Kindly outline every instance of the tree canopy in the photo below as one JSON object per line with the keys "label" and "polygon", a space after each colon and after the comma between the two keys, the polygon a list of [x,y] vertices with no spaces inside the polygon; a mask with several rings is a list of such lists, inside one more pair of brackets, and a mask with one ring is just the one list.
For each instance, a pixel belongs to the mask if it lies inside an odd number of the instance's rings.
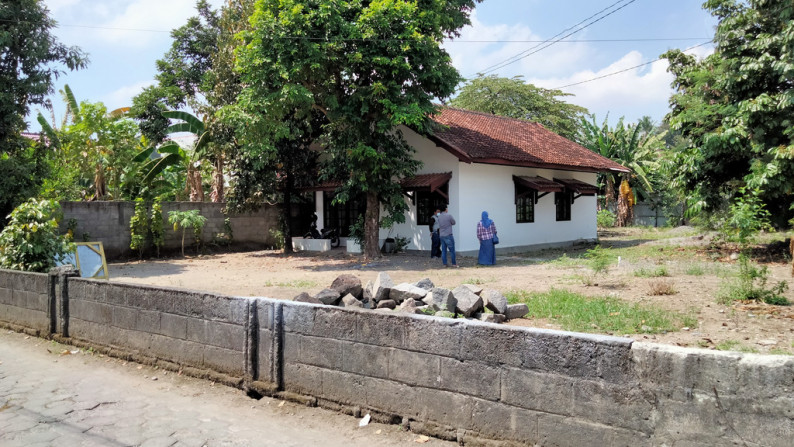
{"label": "tree canopy", "polygon": [[688,146],[676,154],[676,184],[691,192],[697,204],[696,209],[715,210],[723,207],[743,191],[755,191],[774,215],[783,217],[790,205],[794,178],[790,173],[794,167],[794,9],[790,2],[767,0],[709,0],[703,6],[719,19],[714,39],[716,46],[714,53],[700,61],[677,50],[665,54],[675,78],[673,85],[675,92],[670,101],[672,110],[668,117],[673,129],[678,129],[689,142]]}
{"label": "tree canopy", "polygon": [[[314,110],[321,110],[327,119],[322,139],[325,149],[323,178],[341,182],[337,197],[342,201],[354,194],[364,194],[367,200],[365,220],[365,255],[370,258],[379,256],[378,232],[380,226],[403,220],[407,209],[398,180],[414,174],[419,165],[412,156],[413,150],[403,137],[397,126],[407,125],[421,132],[429,131],[428,115],[436,110],[432,99],[449,97],[460,79],[448,53],[441,46],[442,39],[457,35],[459,28],[469,23],[469,14],[477,0],[397,0],[385,2],[361,0],[264,0],[257,3],[251,20],[252,30],[243,34],[246,44],[240,51],[238,65],[246,87],[241,94],[240,108],[250,114],[258,113],[265,117],[259,124],[278,138],[283,138],[299,127],[288,125],[293,119],[308,120]],[[380,206],[385,208],[386,217],[381,220]]]}
{"label": "tree canopy", "polygon": [[462,86],[457,96],[450,100],[450,104],[455,107],[537,122],[554,132],[571,140],[576,140],[580,122],[589,112],[586,108],[568,103],[558,98],[573,95],[557,90],[544,89],[525,82],[522,76],[507,78],[492,75],[473,79]]}
{"label": "tree canopy", "polygon": [[0,6],[0,97],[0,152],[5,153],[13,153],[19,145],[19,134],[26,129],[25,117],[28,113],[30,104],[44,104],[46,96],[53,93],[53,81],[64,72],[64,67],[73,70],[84,68],[88,61],[86,55],[77,47],[69,47],[59,42],[51,33],[56,24],[42,0],[4,0]]}

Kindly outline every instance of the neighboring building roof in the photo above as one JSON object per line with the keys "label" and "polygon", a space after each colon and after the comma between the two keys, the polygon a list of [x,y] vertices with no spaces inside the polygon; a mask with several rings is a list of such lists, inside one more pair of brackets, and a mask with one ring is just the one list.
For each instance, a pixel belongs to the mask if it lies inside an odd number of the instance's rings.
{"label": "neighboring building roof", "polygon": [[431,119],[444,127],[438,130],[428,138],[465,162],[534,167],[587,172],[602,172],[606,171],[629,172],[629,169],[549,130],[538,123],[460,109],[445,107]]}
{"label": "neighboring building roof", "polygon": [[40,134],[38,133],[22,132],[21,135],[22,137],[30,139],[35,141],[39,141],[40,139]]}

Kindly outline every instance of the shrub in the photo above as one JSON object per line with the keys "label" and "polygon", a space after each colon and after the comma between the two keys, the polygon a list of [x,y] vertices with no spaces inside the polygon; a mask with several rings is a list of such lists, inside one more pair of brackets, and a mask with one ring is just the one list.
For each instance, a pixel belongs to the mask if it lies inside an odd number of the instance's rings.
{"label": "shrub", "polygon": [[765,266],[759,266],[751,261],[747,255],[743,253],[739,255],[739,271],[737,279],[726,286],[720,296],[719,301],[724,304],[729,304],[734,301],[761,301],[769,304],[778,305],[788,305],[789,301],[782,295],[788,289],[788,285],[785,281],[781,281],[774,285],[768,286],[769,269]]}
{"label": "shrub", "polygon": [[139,259],[142,259],[146,243],[146,240],[149,229],[149,219],[147,215],[147,206],[143,198],[137,198],[135,201],[135,205],[134,214],[130,221],[130,230],[131,236],[130,249],[138,251]]}
{"label": "shrub", "polygon": [[282,231],[276,228],[270,228],[269,233],[273,241],[273,248],[277,250],[282,250],[285,246],[285,239],[284,235]]}
{"label": "shrub", "polygon": [[31,199],[16,208],[11,214],[9,223],[0,234],[0,267],[18,270],[41,272],[46,272],[55,265],[55,260],[72,251],[75,247],[66,236],[58,235],[58,223],[62,216],[60,205],[55,200],[43,200]]}
{"label": "shrub", "polygon": [[653,296],[672,295],[677,293],[673,282],[669,280],[654,280],[649,285],[649,295]]}
{"label": "shrub", "polygon": [[597,212],[597,226],[600,228],[610,228],[615,226],[616,218],[615,214],[609,210],[603,209]]}

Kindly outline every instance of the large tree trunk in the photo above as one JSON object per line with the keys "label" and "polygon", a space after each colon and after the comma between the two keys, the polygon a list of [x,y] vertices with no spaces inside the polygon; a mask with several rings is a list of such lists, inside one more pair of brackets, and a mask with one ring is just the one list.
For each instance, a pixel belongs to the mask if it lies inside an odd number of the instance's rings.
{"label": "large tree trunk", "polygon": [[95,177],[94,181],[95,185],[95,200],[102,200],[106,197],[107,193],[107,189],[104,172],[104,169],[101,163],[97,163],[95,169]]}
{"label": "large tree trunk", "polygon": [[379,214],[380,206],[377,193],[369,190],[366,194],[366,206],[364,228],[365,233],[364,237],[365,247],[365,259],[370,260],[377,259],[381,257],[379,242]]}
{"label": "large tree trunk", "polygon": [[188,187],[190,191],[189,196],[189,201],[194,202],[204,202],[204,192],[202,186],[201,176],[200,171],[191,165],[188,169],[187,174],[187,179]]}
{"label": "large tree trunk", "polygon": [[211,201],[215,203],[222,203],[224,200],[224,177],[223,179],[224,164],[222,156],[218,156],[214,167],[213,178],[213,182],[211,196]]}

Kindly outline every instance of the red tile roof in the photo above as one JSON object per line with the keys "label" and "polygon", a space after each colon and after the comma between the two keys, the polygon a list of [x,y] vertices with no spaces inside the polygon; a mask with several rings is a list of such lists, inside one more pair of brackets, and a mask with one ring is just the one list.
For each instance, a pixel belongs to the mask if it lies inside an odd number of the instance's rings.
{"label": "red tile roof", "polygon": [[441,109],[440,113],[432,117],[435,122],[445,127],[438,130],[429,138],[465,162],[484,163],[557,169],[574,171],[595,172],[613,171],[630,172],[627,168],[557,134],[547,129],[538,123],[459,109],[446,107]]}

